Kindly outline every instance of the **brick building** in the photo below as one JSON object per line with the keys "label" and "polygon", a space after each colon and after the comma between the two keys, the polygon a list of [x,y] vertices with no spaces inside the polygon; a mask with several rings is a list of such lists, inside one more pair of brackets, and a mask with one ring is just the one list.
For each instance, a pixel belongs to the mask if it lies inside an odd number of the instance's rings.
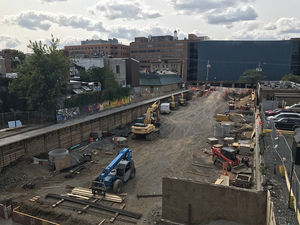
{"label": "brick building", "polygon": [[187,76],[188,42],[197,42],[206,40],[210,40],[207,36],[202,37],[198,37],[193,34],[189,34],[187,39],[182,40],[178,40],[176,29],[174,35],[156,36],[151,36],[150,34],[148,38],[144,37],[136,37],[134,42],[130,42],[130,57],[140,61],[140,72],[150,72],[154,69],[151,66],[151,62],[161,60],[164,62],[167,60],[175,60],[180,61],[180,68],[177,69],[183,80],[186,81]]}
{"label": "brick building", "polygon": [[118,42],[118,40],[114,38],[115,39],[101,40],[103,39],[97,40],[91,40],[81,41],[81,45],[79,45],[65,46],[65,50],[69,51],[70,57],[83,58],[106,58],[110,57],[115,58],[125,58],[129,57],[130,53],[129,47],[128,45],[124,45]]}

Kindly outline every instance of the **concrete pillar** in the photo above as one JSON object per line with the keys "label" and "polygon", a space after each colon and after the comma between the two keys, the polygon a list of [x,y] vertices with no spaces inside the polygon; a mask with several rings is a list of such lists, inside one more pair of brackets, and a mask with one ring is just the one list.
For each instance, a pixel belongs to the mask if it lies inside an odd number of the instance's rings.
{"label": "concrete pillar", "polygon": [[235,83],[232,83],[232,88],[236,87],[235,86]]}
{"label": "concrete pillar", "polygon": [[220,82],[220,87],[223,87],[223,82]]}

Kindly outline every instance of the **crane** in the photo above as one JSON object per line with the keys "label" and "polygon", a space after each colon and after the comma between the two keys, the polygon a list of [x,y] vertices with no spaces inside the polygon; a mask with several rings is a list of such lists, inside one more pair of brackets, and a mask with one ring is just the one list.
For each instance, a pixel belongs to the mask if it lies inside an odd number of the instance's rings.
{"label": "crane", "polygon": [[96,178],[92,183],[92,190],[93,194],[94,194],[100,191],[102,192],[106,192],[106,191],[109,187],[113,187],[113,192],[117,194],[121,192],[124,183],[128,181],[129,179],[133,179],[135,176],[136,171],[134,162],[132,159],[132,154],[130,149],[126,148],[122,149],[124,150],[119,151],[118,155],[107,167],[103,169],[102,173],[98,176]]}
{"label": "crane", "polygon": [[[133,138],[141,137],[145,137],[147,141],[148,140],[154,140],[158,135],[160,131],[160,125],[159,121],[160,111],[160,100],[158,100],[152,104],[153,105],[148,108],[144,121],[144,123],[136,123],[131,127],[131,131],[133,134]],[[155,119],[150,115],[155,112],[156,114],[156,119]]]}

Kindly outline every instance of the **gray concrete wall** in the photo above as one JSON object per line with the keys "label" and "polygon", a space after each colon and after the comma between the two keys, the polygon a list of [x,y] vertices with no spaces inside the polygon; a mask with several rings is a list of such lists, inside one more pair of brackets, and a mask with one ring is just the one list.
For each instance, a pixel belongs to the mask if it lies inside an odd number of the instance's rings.
{"label": "gray concrete wall", "polygon": [[[107,64],[112,71],[115,75],[118,83],[124,87],[126,87],[126,64],[125,60],[121,59],[115,59],[107,58],[109,59],[105,59],[105,63],[107,63]],[[119,73],[116,68],[118,65],[119,67]]]}
{"label": "gray concrete wall", "polygon": [[162,217],[163,219],[182,224],[188,224],[189,213],[188,208],[190,203],[191,207],[191,224],[195,224],[202,223],[206,221],[224,219],[222,220],[231,221],[247,225],[262,225],[266,224],[267,197],[266,192],[258,192],[246,189],[232,187],[228,187],[212,184],[199,182],[178,178],[163,177]]}

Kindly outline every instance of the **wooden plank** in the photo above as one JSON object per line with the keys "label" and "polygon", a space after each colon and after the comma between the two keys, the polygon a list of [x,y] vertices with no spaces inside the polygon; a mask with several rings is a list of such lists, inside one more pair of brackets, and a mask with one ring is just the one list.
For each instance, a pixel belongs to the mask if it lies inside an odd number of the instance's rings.
{"label": "wooden plank", "polygon": [[[83,210],[86,210],[89,206],[90,205],[85,205],[87,206],[83,207]],[[94,199],[92,202],[94,203],[98,201],[98,199]],[[80,214],[84,211],[79,210],[78,213],[79,214]],[[100,200],[101,202],[101,199]]]}
{"label": "wooden plank", "polygon": [[[116,218],[119,214],[120,213],[115,213],[114,217],[111,218],[110,221],[112,224]],[[125,208],[125,204],[121,204],[123,205],[119,208],[121,209],[124,209]]]}
{"label": "wooden plank", "polygon": [[255,135],[256,130],[254,129],[251,135],[251,140]]}
{"label": "wooden plank", "polygon": [[103,219],[98,225],[100,225],[104,224],[104,223],[106,220],[107,219]]}
{"label": "wooden plank", "polygon": [[82,199],[87,200],[90,198],[88,197],[87,197],[79,195],[68,193],[67,196],[75,197],[78,198]]}
{"label": "wooden plank", "polygon": [[65,200],[63,199],[60,200],[54,204],[53,203],[52,207],[56,207],[57,206]]}
{"label": "wooden plank", "polygon": [[214,183],[217,184],[218,184],[218,185],[222,183],[223,181],[223,179],[216,179],[218,180]]}
{"label": "wooden plank", "polygon": [[71,162],[70,157],[67,157],[63,158],[55,160],[55,165],[56,171],[60,171],[60,170],[71,166]]}

